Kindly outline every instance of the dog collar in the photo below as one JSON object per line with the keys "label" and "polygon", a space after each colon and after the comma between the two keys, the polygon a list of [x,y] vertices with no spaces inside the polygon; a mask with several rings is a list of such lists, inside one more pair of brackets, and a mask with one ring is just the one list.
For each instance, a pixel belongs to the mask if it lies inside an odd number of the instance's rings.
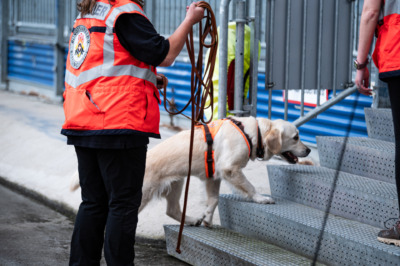
{"label": "dog collar", "polygon": [[262,143],[262,138],[260,129],[258,125],[258,121],[257,123],[257,127],[258,133],[257,132],[258,138],[256,152],[256,156],[261,159],[265,158],[264,157],[265,152],[264,145]]}

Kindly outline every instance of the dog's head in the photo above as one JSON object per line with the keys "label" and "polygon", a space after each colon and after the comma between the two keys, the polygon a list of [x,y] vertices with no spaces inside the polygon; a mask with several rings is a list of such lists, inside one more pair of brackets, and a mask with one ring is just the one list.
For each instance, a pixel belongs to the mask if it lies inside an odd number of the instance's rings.
{"label": "dog's head", "polygon": [[269,127],[266,131],[263,140],[265,149],[269,151],[265,153],[267,153],[280,156],[288,162],[294,164],[298,162],[298,157],[307,157],[311,150],[307,146],[302,143],[300,139],[298,129],[294,125],[289,122],[279,119],[280,120],[270,121],[266,119],[265,120],[269,121]]}

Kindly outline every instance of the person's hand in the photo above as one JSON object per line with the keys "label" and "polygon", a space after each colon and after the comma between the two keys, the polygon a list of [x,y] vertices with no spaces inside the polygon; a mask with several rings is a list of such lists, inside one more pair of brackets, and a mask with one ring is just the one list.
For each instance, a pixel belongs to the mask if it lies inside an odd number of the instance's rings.
{"label": "person's hand", "polygon": [[197,3],[199,2],[194,2],[189,6],[187,6],[186,10],[187,12],[186,17],[187,21],[188,19],[192,25],[193,25],[201,21],[204,16],[204,10],[206,9],[197,6]]}
{"label": "person's hand", "polygon": [[370,76],[369,71],[367,67],[364,68],[359,70],[357,70],[355,81],[355,84],[358,90],[361,94],[369,96],[370,95],[372,95],[372,89],[369,88],[370,85],[369,80]]}

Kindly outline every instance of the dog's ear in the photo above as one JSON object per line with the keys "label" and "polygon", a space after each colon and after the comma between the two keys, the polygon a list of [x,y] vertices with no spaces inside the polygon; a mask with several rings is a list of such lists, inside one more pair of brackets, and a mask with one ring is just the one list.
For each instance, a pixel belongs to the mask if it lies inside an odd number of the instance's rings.
{"label": "dog's ear", "polygon": [[267,144],[268,148],[273,154],[277,154],[280,153],[282,145],[282,141],[281,134],[280,130],[279,130],[275,128],[271,130],[267,136]]}

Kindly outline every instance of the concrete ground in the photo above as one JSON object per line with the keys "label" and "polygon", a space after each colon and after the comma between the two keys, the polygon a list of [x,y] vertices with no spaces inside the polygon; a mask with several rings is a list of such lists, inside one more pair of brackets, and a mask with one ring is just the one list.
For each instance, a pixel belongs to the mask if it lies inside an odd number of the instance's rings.
{"label": "concrete ground", "polygon": [[[5,182],[13,184],[26,193],[31,194],[50,205],[55,209],[71,216],[77,211],[80,201],[80,190],[73,192],[69,191],[70,180],[77,168],[77,161],[73,146],[66,145],[66,138],[59,133],[64,119],[62,104],[52,102],[37,96],[22,95],[6,91],[0,90],[0,178]],[[154,200],[140,213],[137,234],[138,238],[164,240],[163,224],[179,224],[165,214],[165,200]],[[260,193],[270,194],[266,164],[284,164],[282,160],[273,159],[267,162],[256,161],[248,163],[244,173]],[[205,193],[202,183],[196,178],[191,178],[187,214],[193,216],[200,215],[205,205]],[[149,149],[178,132],[167,126],[161,126],[160,131],[162,140],[151,139]],[[318,153],[313,147],[309,158],[318,164]],[[227,184],[223,182],[219,193],[233,193]],[[187,128],[190,123],[174,118],[176,125]],[[162,124],[169,124],[170,117],[162,115]],[[214,224],[219,224],[218,209],[214,217]]]}
{"label": "concrete ground", "polygon": [[[46,265],[51,266],[64,265],[68,265],[70,246],[70,241],[73,229],[73,223],[70,219],[32,199],[9,189],[14,188],[11,183],[9,188],[0,185],[0,243],[0,265]],[[153,240],[138,238],[135,247],[135,265],[141,266],[158,265],[172,266],[179,265],[188,265],[167,254],[165,242],[160,240]],[[106,265],[104,257],[100,265]]]}

